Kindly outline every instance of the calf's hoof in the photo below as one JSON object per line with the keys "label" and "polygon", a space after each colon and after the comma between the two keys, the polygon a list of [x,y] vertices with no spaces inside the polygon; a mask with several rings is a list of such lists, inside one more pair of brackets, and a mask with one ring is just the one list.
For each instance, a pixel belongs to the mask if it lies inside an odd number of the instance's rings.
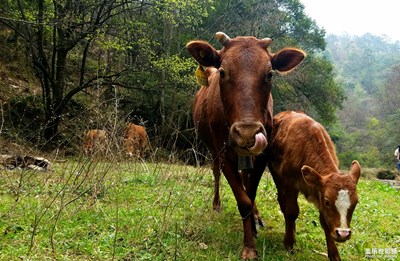
{"label": "calf's hoof", "polygon": [[294,254],[294,244],[292,243],[290,244],[284,243],[285,248],[290,254]]}
{"label": "calf's hoof", "polygon": [[341,261],[341,260],[340,256],[329,256],[329,260],[332,261]]}
{"label": "calf's hoof", "polygon": [[254,248],[252,248],[244,247],[242,251],[241,258],[241,260],[254,260],[258,258],[256,249]]}

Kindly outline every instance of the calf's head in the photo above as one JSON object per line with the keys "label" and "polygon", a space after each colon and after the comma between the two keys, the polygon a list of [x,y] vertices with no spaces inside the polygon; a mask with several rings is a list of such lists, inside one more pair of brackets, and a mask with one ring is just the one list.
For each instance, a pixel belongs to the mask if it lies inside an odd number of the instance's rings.
{"label": "calf's head", "polygon": [[343,242],[349,239],[351,235],[350,224],[353,212],[358,201],[356,186],[361,173],[360,165],[357,161],[353,161],[350,170],[348,174],[334,173],[322,176],[312,168],[308,166],[303,166],[301,170],[305,181],[309,187],[309,189],[316,191],[319,196],[317,206],[321,214],[321,218],[323,218],[331,236],[336,242]]}
{"label": "calf's head", "polygon": [[299,49],[291,48],[286,48],[272,54],[267,50],[272,41],[270,38],[258,39],[254,37],[239,37],[231,39],[226,34],[219,32],[215,35],[224,48],[217,50],[210,44],[204,41],[192,41],[187,44],[187,48],[190,53],[201,66],[216,68],[214,76],[209,77],[209,88],[219,88],[225,119],[229,129],[229,143],[234,146],[239,155],[258,155],[267,147],[266,126],[272,126],[272,111],[271,80],[274,71],[282,73],[289,72],[302,62],[305,57],[305,53]]}

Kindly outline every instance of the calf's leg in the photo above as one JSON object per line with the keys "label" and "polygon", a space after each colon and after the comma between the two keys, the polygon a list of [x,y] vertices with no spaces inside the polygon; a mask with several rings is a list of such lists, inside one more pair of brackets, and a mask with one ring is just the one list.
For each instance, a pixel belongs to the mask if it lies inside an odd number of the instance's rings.
{"label": "calf's leg", "polygon": [[298,196],[298,192],[293,188],[284,188],[286,189],[280,188],[282,189],[278,189],[278,200],[285,219],[285,228],[284,245],[286,249],[291,252],[293,251],[293,247],[295,242],[295,223],[297,218],[299,214],[299,208],[297,200]]}
{"label": "calf's leg", "polygon": [[332,261],[341,261],[341,259],[336,245],[330,233],[328,225],[326,223],[325,219],[320,211],[320,222],[323,229],[325,233],[326,240],[328,253],[328,258]]}

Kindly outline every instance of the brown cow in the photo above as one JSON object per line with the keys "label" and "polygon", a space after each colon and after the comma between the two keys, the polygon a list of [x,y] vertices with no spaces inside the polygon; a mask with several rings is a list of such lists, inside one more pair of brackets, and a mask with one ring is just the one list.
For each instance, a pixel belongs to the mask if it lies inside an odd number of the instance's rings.
{"label": "brown cow", "polygon": [[105,141],[107,137],[106,130],[92,129],[87,132],[84,139],[83,150],[84,148],[84,153],[89,156],[93,154],[95,148],[101,149],[101,146],[105,146]]}
{"label": "brown cow", "polygon": [[[254,236],[256,236],[256,222],[254,212],[255,208],[254,203],[259,182],[267,163],[266,156],[263,152],[267,145],[267,133],[272,129],[272,110],[271,79],[274,71],[279,72],[288,72],[301,63],[305,56],[305,52],[292,48],[286,48],[274,54],[267,49],[272,40],[268,38],[260,39],[253,37],[239,37],[231,39],[225,34],[220,32],[215,35],[224,48],[218,51],[206,41],[192,41],[187,44],[188,51],[204,69],[208,80],[207,86],[202,86],[196,95],[193,110],[193,118],[199,137],[209,149],[214,159],[213,172],[215,179],[215,185],[214,208],[219,208],[219,201],[218,187],[221,168],[234,194],[243,223],[244,233],[244,244],[241,254],[242,259],[250,259],[257,258]],[[239,173],[238,158],[243,164]]]}
{"label": "brown cow", "polygon": [[147,145],[147,134],[145,128],[145,127],[131,123],[128,123],[125,129],[124,140],[124,144],[127,155],[131,156],[135,155],[138,157],[143,157],[143,154],[145,149]]}
{"label": "brown cow", "polygon": [[349,174],[344,174],[339,171],[335,148],[328,134],[322,125],[303,113],[293,112],[282,112],[275,116],[273,129],[267,150],[268,154],[268,165],[278,190],[278,201],[285,218],[286,226],[284,245],[287,250],[292,251],[295,240],[295,222],[299,213],[299,208],[297,200],[299,191],[320,210],[320,222],[325,233],[329,259],[341,261],[335,242],[343,242],[349,239],[351,235],[350,223],[358,198],[356,190],[356,185],[360,176],[360,166],[357,161],[353,161]]}

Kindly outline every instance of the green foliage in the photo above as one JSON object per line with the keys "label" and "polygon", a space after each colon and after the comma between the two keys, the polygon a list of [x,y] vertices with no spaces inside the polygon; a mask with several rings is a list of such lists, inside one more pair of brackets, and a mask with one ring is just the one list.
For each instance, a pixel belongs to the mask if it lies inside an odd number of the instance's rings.
{"label": "green foliage", "polygon": [[154,60],[152,64],[156,71],[165,71],[166,77],[166,81],[176,86],[180,86],[184,89],[188,89],[188,83],[192,82],[193,83],[194,79],[193,75],[196,68],[193,63],[192,59],[184,58],[177,55],[173,55],[163,58],[159,58],[158,60]]}
{"label": "green foliage", "polygon": [[343,89],[333,80],[333,67],[325,58],[314,54],[310,54],[298,70],[293,71],[290,75],[281,77],[276,82],[277,88],[273,89],[275,107],[277,111],[281,111],[289,109],[294,110],[303,110],[325,124],[332,123],[336,120],[336,110],[341,107],[344,97]]}
{"label": "green foliage", "polygon": [[394,180],[396,178],[396,174],[389,170],[382,170],[378,172],[376,176],[379,179],[385,179]]}
{"label": "green foliage", "polygon": [[354,160],[358,160],[363,167],[371,167],[382,166],[386,165],[387,159],[387,155],[382,155],[380,150],[382,138],[382,136],[378,134],[380,133],[380,127],[371,128],[360,131],[346,131],[340,130],[341,127],[336,126],[334,132],[335,132],[334,141],[336,145],[338,157],[342,167],[350,166],[351,162]]}
{"label": "green foliage", "polygon": [[[34,144],[37,143],[40,136],[40,126],[36,123],[42,120],[43,109],[38,97],[34,95],[30,96],[20,95],[22,96],[16,96],[12,99],[7,102],[4,108],[4,113],[9,120],[5,122],[3,132],[4,136],[8,138],[21,136],[18,139],[19,142],[23,142],[24,140],[30,144]],[[20,130],[16,133],[15,130]]]}
{"label": "green foliage", "polygon": [[395,167],[393,153],[400,140],[399,129],[396,110],[398,110],[400,94],[398,90],[398,83],[396,66],[400,61],[400,52],[397,43],[393,43],[382,37],[367,34],[359,37],[346,35],[336,36],[327,36],[327,55],[333,61],[337,75],[336,80],[344,89],[344,93],[347,98],[343,103],[343,108],[338,114],[340,133],[335,142],[337,146],[340,160],[349,163],[351,158],[358,159],[363,166],[376,167]]}
{"label": "green foliage", "polygon": [[400,61],[398,46],[396,43],[390,43],[387,39],[367,33],[362,36],[351,36],[347,35],[337,36],[331,35],[327,37],[329,56],[334,63],[346,90],[353,89],[356,85],[360,84],[365,91],[369,94],[376,94],[384,82],[386,78],[389,67],[390,68]]}
{"label": "green foliage", "polygon": [[281,22],[282,26],[283,33],[281,32],[282,37],[286,38],[286,42],[289,39],[294,39],[304,47],[307,50],[313,51],[324,50],[326,45],[324,37],[325,37],[325,30],[318,27],[314,20],[313,20],[305,14],[303,5],[300,1],[296,0],[281,0],[276,2],[280,3],[279,4],[278,10],[283,11],[281,15],[283,21]]}

